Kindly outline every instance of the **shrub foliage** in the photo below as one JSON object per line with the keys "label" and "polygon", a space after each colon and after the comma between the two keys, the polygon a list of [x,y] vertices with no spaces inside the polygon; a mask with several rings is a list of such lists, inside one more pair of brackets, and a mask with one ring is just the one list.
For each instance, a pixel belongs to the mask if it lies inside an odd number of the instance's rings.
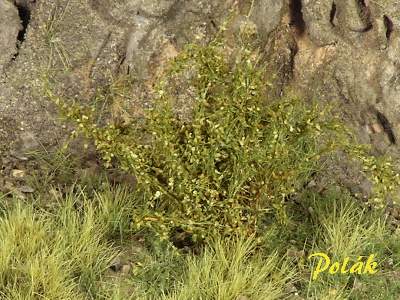
{"label": "shrub foliage", "polygon": [[[303,191],[313,174],[320,172],[322,168],[321,157],[341,151],[348,154],[349,158],[358,158],[376,185],[375,202],[381,205],[387,193],[393,190],[400,181],[389,160],[378,160],[368,155],[366,148],[356,145],[350,133],[336,118],[332,117],[328,108],[322,108],[290,94],[275,100],[267,100],[268,87],[264,65],[260,61],[257,51],[246,45],[233,51],[219,38],[205,46],[190,45],[173,61],[155,89],[156,95],[151,107],[142,118],[134,119],[130,125],[122,127],[112,124],[100,125],[97,121],[96,111],[93,107],[67,103],[66,99],[57,96],[48,88],[48,95],[61,109],[63,115],[76,124],[77,132],[93,140],[107,165],[115,165],[135,175],[138,181],[137,190],[143,200],[144,206],[134,209],[133,225],[138,228],[149,227],[166,239],[172,230],[179,229],[191,234],[193,238],[204,238],[215,233],[229,234],[239,231],[249,234],[257,232],[264,216],[269,212],[274,212],[280,222],[286,221],[285,202]],[[178,98],[193,101],[190,114],[183,115],[178,113]]]}

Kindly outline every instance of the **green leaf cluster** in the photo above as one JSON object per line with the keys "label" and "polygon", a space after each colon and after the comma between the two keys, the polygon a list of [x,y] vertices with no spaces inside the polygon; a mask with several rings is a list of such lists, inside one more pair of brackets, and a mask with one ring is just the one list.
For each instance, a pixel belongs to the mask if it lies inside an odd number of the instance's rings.
{"label": "green leaf cluster", "polygon": [[[265,216],[273,211],[279,222],[286,222],[285,204],[302,193],[313,175],[320,174],[323,167],[322,158],[341,151],[360,161],[376,186],[375,203],[382,205],[388,192],[394,191],[399,184],[399,177],[390,162],[369,156],[366,148],[357,146],[348,130],[333,116],[328,108],[321,108],[289,93],[276,100],[268,100],[267,71],[256,50],[246,45],[236,49],[230,49],[223,40],[217,39],[205,46],[190,45],[173,61],[156,88],[156,97],[143,119],[135,119],[129,126],[119,127],[114,124],[98,125],[93,108],[67,104],[65,100],[57,97],[49,90],[48,94],[59,106],[64,116],[76,123],[77,132],[93,140],[108,165],[116,164],[122,169],[135,175],[138,181],[137,189],[142,198],[144,205],[139,208],[131,207],[134,212],[133,224],[135,228],[151,228],[163,238],[168,238],[171,232],[178,229],[190,234],[194,239],[202,239],[218,233],[225,235],[240,232],[250,235],[258,232]],[[177,98],[194,102],[190,115],[180,116]]]}

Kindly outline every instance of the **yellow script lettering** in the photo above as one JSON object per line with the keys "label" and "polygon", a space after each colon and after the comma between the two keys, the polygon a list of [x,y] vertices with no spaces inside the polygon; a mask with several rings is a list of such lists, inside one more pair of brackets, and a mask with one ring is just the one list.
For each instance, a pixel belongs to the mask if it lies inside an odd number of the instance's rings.
{"label": "yellow script lettering", "polygon": [[[320,258],[315,269],[312,273],[312,280],[316,280],[319,274],[327,270],[330,264],[330,259],[327,254],[321,253],[314,253],[307,258],[310,259],[313,257],[320,257]],[[323,266],[322,264],[325,262],[325,263]]]}

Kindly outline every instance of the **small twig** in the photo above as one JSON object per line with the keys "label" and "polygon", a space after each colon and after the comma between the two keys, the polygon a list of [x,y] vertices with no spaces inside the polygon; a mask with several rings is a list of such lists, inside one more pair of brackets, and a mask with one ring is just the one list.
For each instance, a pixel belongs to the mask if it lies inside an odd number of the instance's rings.
{"label": "small twig", "polygon": [[97,50],[94,56],[90,59],[87,70],[87,78],[90,79],[92,75],[92,72],[96,62],[100,56],[107,44],[110,38],[112,33],[110,29],[99,48]]}

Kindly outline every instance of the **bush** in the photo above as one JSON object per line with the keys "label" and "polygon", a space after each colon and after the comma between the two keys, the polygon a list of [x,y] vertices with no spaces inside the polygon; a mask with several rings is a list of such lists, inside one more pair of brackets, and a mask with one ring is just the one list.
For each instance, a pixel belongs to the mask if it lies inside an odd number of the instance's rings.
{"label": "bush", "polygon": [[[149,227],[165,239],[174,231],[181,230],[191,235],[193,239],[202,238],[218,233],[229,235],[238,231],[250,235],[258,231],[265,215],[273,211],[281,223],[286,221],[285,202],[303,191],[313,174],[320,172],[323,165],[320,157],[343,151],[351,158],[358,158],[376,184],[375,203],[383,205],[386,195],[398,185],[399,178],[389,161],[376,159],[367,155],[366,148],[356,145],[350,133],[336,118],[332,117],[328,108],[321,109],[316,103],[310,105],[296,96],[288,94],[274,101],[267,100],[268,88],[265,69],[256,50],[247,45],[232,51],[218,38],[206,46],[190,45],[174,60],[155,90],[157,96],[143,118],[134,119],[129,125],[121,126],[112,123],[99,125],[95,107],[72,104],[51,91],[47,86],[47,94],[60,108],[64,116],[77,124],[77,132],[93,140],[108,166],[117,164],[122,169],[135,175],[138,181],[137,189],[144,205],[134,209],[133,225],[137,228]],[[179,114],[176,107],[182,100],[194,102],[190,114]]]}

